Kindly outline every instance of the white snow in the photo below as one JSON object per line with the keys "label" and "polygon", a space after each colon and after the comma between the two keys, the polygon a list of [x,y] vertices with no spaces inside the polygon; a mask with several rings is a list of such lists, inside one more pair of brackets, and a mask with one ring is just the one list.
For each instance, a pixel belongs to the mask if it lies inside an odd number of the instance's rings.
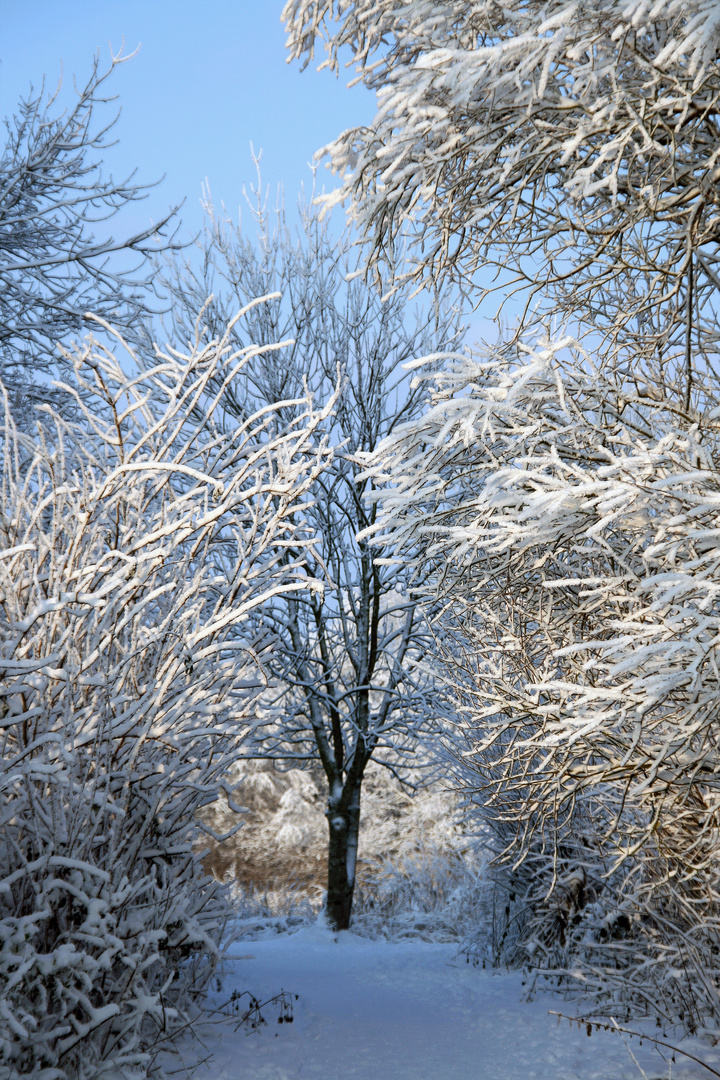
{"label": "white snow", "polygon": [[[236,943],[221,996],[226,999],[234,991],[250,990],[263,1000],[283,990],[300,995],[294,1005],[294,1023],[277,1024],[278,1008],[269,1005],[264,1011],[268,1024],[254,1032],[219,1028],[206,1044],[213,1055],[206,1065],[214,1080],[297,1080],[640,1080],[641,1075],[618,1034],[587,1032],[549,1015],[549,1009],[564,1011],[561,997],[543,994],[530,1003],[521,1001],[524,991],[521,974],[483,970],[467,964],[453,945],[416,941],[395,943],[364,939],[348,932],[336,935],[316,924],[298,932]],[[631,1047],[649,1080],[668,1076],[668,1066],[647,1043],[634,1039]],[[701,1077],[700,1068],[678,1060],[671,1077]],[[720,1055],[703,1046],[701,1054],[717,1069]]]}

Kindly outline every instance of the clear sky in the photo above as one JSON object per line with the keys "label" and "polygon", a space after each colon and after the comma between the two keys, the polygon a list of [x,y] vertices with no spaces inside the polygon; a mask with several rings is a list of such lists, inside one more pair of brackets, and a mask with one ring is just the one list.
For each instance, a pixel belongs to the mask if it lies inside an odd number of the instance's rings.
{"label": "clear sky", "polygon": [[[183,200],[181,237],[187,239],[197,232],[203,219],[200,202],[202,183],[207,178],[215,205],[223,203],[235,220],[243,201],[242,188],[256,181],[249,145],[262,152],[262,179],[273,195],[279,183],[283,183],[290,217],[302,182],[308,190],[313,180],[308,164],[317,150],[347,128],[371,122],[375,112],[375,97],[362,86],[347,87],[354,70],[346,69],[338,78],[313,66],[301,72],[299,64],[286,62],[285,34],[280,15],[285,0],[0,0],[0,118],[10,116],[31,85],[54,89],[62,75],[61,101],[70,101],[74,80],[85,82],[97,51],[104,66],[125,41],[125,51],[138,54],[115,71],[107,87],[119,100],[107,108],[108,119],[119,106],[123,110],[114,133],[119,143],[106,153],[105,163],[116,179],[123,179],[137,167],[140,182],[166,178],[145,200],[129,209],[109,229],[116,237],[141,230]],[[319,187],[333,188],[336,179],[323,163],[316,174]],[[487,335],[489,325],[477,314],[470,319],[471,337]]]}
{"label": "clear sky", "polygon": [[[207,177],[216,204],[223,200],[235,217],[243,185],[255,180],[249,145],[262,150],[263,180],[274,185],[283,180],[288,203],[294,203],[301,182],[312,181],[307,165],[316,150],[345,128],[371,121],[375,100],[363,87],[346,87],[351,71],[341,78],[286,63],[280,0],[0,0],[0,117],[9,116],[31,83],[54,88],[62,72],[65,94],[71,90],[73,76],[84,83],[97,49],[104,64],[125,38],[126,52],[140,46],[138,55],[116,72],[109,84],[123,110],[116,130],[120,143],[107,157],[116,178],[137,167],[140,180],[154,180],[165,174],[164,183],[133,212],[132,225],[144,226],[150,218],[157,220],[169,205],[187,199],[182,214],[188,229],[196,229],[201,219],[199,204],[202,181]],[[323,165],[318,178],[327,188],[334,185],[332,174]]]}

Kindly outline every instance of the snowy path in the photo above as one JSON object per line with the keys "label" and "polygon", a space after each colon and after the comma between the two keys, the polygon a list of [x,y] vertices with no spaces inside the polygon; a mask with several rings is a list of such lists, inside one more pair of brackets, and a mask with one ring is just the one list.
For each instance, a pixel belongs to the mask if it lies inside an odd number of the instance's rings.
{"label": "snowy path", "polygon": [[[341,934],[337,942],[325,929],[310,928],[298,933],[242,943],[235,947],[236,956],[224,984],[224,997],[236,988],[268,997],[282,989],[299,994],[293,1024],[276,1024],[277,1010],[267,1009],[268,1026],[253,1034],[227,1032],[209,1047],[215,1052],[208,1069],[214,1080],[495,1080],[640,1080],[640,1074],[618,1036],[594,1032],[592,1037],[548,1016],[548,1008],[559,1008],[558,998],[546,997],[532,1003],[520,1003],[520,976],[483,971],[454,960],[455,947],[417,942],[394,944]],[[632,1048],[650,1078],[668,1077],[667,1067],[647,1043]],[[700,1077],[700,1071],[680,1064],[672,1067],[672,1077]],[[706,1058],[717,1068],[717,1055],[704,1051]]]}

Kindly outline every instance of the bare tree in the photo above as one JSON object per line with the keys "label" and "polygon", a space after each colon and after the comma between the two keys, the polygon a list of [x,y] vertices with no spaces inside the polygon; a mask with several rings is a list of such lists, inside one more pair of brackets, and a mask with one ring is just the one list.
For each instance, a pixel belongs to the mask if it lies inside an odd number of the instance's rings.
{"label": "bare tree", "polygon": [[69,360],[75,372],[62,387],[82,416],[77,424],[45,405],[36,411],[34,437],[18,429],[3,393],[0,438],[3,513],[0,522],[0,850],[0,1071],[3,1075],[90,1079],[123,1070],[137,1077],[159,1074],[158,1053],[187,1035],[217,961],[232,908],[222,886],[204,874],[197,842],[204,826],[195,813],[216,799],[251,727],[269,676],[263,661],[268,643],[255,633],[249,614],[278,595],[311,588],[305,563],[314,538],[301,509],[332,454],[316,436],[325,416],[307,397],[295,403],[293,421],[274,423],[277,409],[268,408],[221,432],[208,386],[236,377],[239,368],[257,361],[262,349],[233,349],[228,334],[201,345],[162,353],[139,371],[131,352],[122,359],[92,340]]}
{"label": "bare tree", "polygon": [[433,720],[432,677],[425,664],[427,632],[411,591],[412,580],[402,565],[380,563],[358,533],[372,525],[376,509],[365,502],[373,483],[362,475],[369,453],[403,421],[417,414],[423,394],[411,388],[402,364],[456,338],[457,316],[440,297],[432,311],[409,318],[407,293],[401,290],[387,300],[350,273],[357,270],[343,242],[336,242],[312,209],[301,206],[301,235],[293,241],[280,209],[274,219],[260,202],[251,206],[258,233],[256,244],[228,221],[218,220],[208,205],[208,225],[201,243],[201,265],[175,263],[163,282],[171,295],[176,337],[190,333],[189,321],[208,295],[213,294],[202,315],[211,329],[258,288],[283,294],[238,330],[238,343],[281,341],[285,344],[223,389],[223,406],[231,418],[296,395],[304,388],[324,400],[340,375],[342,390],[326,432],[334,451],[332,467],[315,484],[309,518],[320,539],[316,558],[308,563],[311,575],[324,583],[324,590],[273,600],[263,607],[263,624],[277,636],[274,670],[283,693],[284,719],[257,733],[258,753],[290,763],[320,761],[327,784],[327,816],[329,833],[327,912],[333,927],[348,928],[351,914],[358,849],[362,782],[370,757],[402,774]]}
{"label": "bare tree", "polygon": [[116,67],[131,58],[117,54],[103,72],[96,56],[88,82],[77,91],[77,99],[65,113],[55,110],[57,95],[31,92],[6,124],[6,141],[0,157],[0,372],[7,389],[42,399],[52,392],[46,383],[41,390],[31,390],[37,373],[49,374],[60,360],[56,343],[87,331],[83,319],[88,310],[110,321],[131,340],[135,337],[140,315],[147,312],[152,294],[152,277],[146,259],[163,243],[172,245],[172,240],[164,239],[178,209],[171,210],[161,221],[133,235],[117,237],[108,233],[106,223],[125,208],[147,196],[148,187],[137,182],[133,175],[121,183],[103,173],[102,156],[109,146],[117,116],[101,123],[97,114],[110,100],[106,85]]}

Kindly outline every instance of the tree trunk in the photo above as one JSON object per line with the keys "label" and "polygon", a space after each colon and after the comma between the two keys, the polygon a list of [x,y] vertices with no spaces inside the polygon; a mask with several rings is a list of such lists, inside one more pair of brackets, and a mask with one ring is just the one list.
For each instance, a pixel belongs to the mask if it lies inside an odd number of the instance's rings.
{"label": "tree trunk", "polygon": [[358,846],[360,807],[360,783],[353,792],[347,812],[336,810],[330,805],[327,813],[329,829],[328,878],[326,912],[329,923],[334,930],[344,930],[349,928],[353,899]]}

